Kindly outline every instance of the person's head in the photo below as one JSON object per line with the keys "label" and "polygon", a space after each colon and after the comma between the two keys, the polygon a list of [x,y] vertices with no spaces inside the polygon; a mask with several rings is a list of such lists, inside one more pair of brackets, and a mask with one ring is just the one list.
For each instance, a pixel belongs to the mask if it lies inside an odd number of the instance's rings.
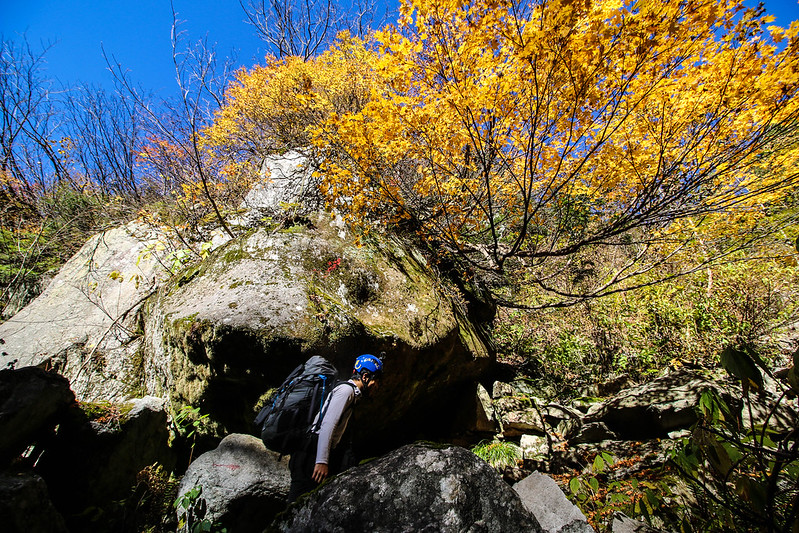
{"label": "person's head", "polygon": [[352,378],[362,384],[361,391],[367,396],[376,391],[382,381],[383,369],[383,364],[380,358],[370,354],[364,354],[356,357]]}

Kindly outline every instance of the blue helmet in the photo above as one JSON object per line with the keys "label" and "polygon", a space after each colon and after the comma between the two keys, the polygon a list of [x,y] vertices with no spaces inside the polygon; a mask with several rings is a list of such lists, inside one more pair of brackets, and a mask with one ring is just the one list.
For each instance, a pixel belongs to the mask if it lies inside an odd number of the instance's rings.
{"label": "blue helmet", "polygon": [[354,369],[359,375],[363,371],[367,371],[379,378],[382,374],[383,366],[381,359],[376,356],[369,354],[362,354],[355,359]]}

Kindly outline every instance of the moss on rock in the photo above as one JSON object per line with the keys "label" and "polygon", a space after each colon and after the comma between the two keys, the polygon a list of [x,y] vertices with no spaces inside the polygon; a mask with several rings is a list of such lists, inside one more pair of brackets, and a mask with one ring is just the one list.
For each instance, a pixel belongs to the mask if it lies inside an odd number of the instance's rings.
{"label": "moss on rock", "polygon": [[[164,319],[149,321],[163,333],[150,336],[161,343],[152,350],[164,355],[176,404],[207,405],[212,419],[219,422],[220,431],[248,431],[252,409],[265,389],[278,385],[291,369],[310,355],[321,354],[331,359],[346,374],[356,353],[388,351],[393,379],[385,385],[394,400],[396,416],[403,416],[422,395],[474,378],[490,361],[491,353],[472,324],[419,253],[396,237],[374,235],[358,244],[341,228],[320,215],[307,225],[294,226],[291,232],[256,230],[226,244],[195,267],[188,269],[162,290],[149,312]],[[421,378],[428,382],[423,389],[414,385]],[[389,427],[390,419],[380,423]]]}

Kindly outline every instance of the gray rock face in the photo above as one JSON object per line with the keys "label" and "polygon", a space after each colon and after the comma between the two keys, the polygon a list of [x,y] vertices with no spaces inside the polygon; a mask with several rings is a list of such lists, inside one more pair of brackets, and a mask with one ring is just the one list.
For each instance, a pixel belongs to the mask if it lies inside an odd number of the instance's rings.
{"label": "gray rock face", "polygon": [[540,405],[540,400],[524,396],[503,396],[494,400],[494,409],[504,436],[507,438],[519,437],[524,434],[544,434],[546,431],[546,427],[538,411],[532,406],[532,402],[537,401]]}
{"label": "gray rock face", "polygon": [[272,525],[271,530],[285,532],[325,531],[329,533],[372,532],[493,532],[497,531],[536,532],[542,531],[535,518],[526,511],[518,496],[490,466],[465,449],[453,447],[439,449],[420,445],[409,445],[401,448],[383,457],[345,472],[298,501]]}
{"label": "gray rock face", "polygon": [[570,445],[599,442],[606,440],[615,440],[619,437],[615,433],[608,429],[607,425],[603,422],[588,422],[578,428],[574,435],[568,438]]}
{"label": "gray rock face", "polygon": [[[147,308],[146,332],[148,357],[145,363],[145,389],[151,394],[163,395],[171,391],[175,404],[209,405],[208,415],[219,424],[218,435],[249,430],[257,401],[267,388],[278,386],[292,369],[313,354],[325,355],[338,367],[341,377],[348,376],[357,354],[386,351],[386,378],[376,401],[360,406],[356,415],[371,419],[370,431],[374,433],[394,425],[414,409],[424,412],[420,402],[442,402],[442,397],[454,400],[450,390],[474,380],[490,361],[491,354],[460,308],[448,298],[419,253],[393,239],[365,240],[358,246],[353,235],[329,216],[312,216],[308,224],[285,229],[258,229],[219,248],[207,260],[164,287]],[[390,401],[390,408],[380,404],[380,397]],[[426,418],[414,417],[417,423]]]}
{"label": "gray rock face", "polygon": [[286,459],[280,460],[276,454],[266,449],[261,440],[249,435],[233,434],[224,438],[216,449],[202,455],[192,463],[182,479],[178,492],[180,498],[195,487],[202,487],[201,497],[206,508],[204,518],[239,533],[261,532],[277,513],[284,509],[290,483],[290,477]]}
{"label": "gray rock face", "polygon": [[245,226],[254,226],[260,218],[277,214],[290,209],[298,214],[306,215],[323,207],[323,200],[314,186],[313,170],[307,163],[307,158],[295,151],[291,151],[281,156],[265,158],[261,171],[261,181],[246,195],[241,207],[247,211],[242,221]]}
{"label": "gray rock face", "polygon": [[532,409],[515,409],[517,410],[501,411],[499,416],[501,425],[503,429],[503,433],[506,438],[512,438],[519,437],[525,434],[544,434],[546,429],[538,413]]}
{"label": "gray rock face", "polygon": [[75,398],[67,380],[61,376],[34,367],[13,370],[9,369],[0,371],[0,466],[6,465],[38,437],[41,431],[52,430],[57,422],[57,417],[66,411],[67,407],[74,402]]}
{"label": "gray rock face", "polygon": [[[577,437],[569,438],[573,444],[620,438],[633,439],[667,437],[670,432],[690,427],[696,420],[695,410],[703,393],[709,390],[714,390],[723,397],[741,398],[742,394],[738,384],[727,378],[712,380],[692,371],[678,371],[666,375],[646,384],[627,389],[606,401],[591,408],[586,415]],[[779,396],[767,390],[761,396],[751,394],[752,408],[751,415],[757,424],[764,424],[767,418],[771,428],[781,432],[795,427],[797,416],[795,410],[784,404],[778,409],[773,409]],[[741,409],[740,413],[744,427],[750,427],[751,422],[749,409]],[[737,406],[733,403],[729,405],[734,411]]]}
{"label": "gray rock face", "polygon": [[694,372],[680,371],[672,373],[648,383],[624,391],[590,410],[586,415],[585,422],[602,422],[614,433],[622,437],[634,439],[643,438],[666,437],[670,431],[691,426],[696,420],[695,409],[703,392],[713,388],[718,388],[716,384],[703,378]]}
{"label": "gray rock face", "polygon": [[136,373],[133,355],[141,343],[134,324],[135,313],[142,300],[165,275],[154,255],[145,253],[162,238],[143,225],[131,223],[94,236],[65,264],[43,292],[16,315],[0,325],[0,337],[5,341],[0,358],[0,368],[14,361],[17,368],[45,364],[69,378],[77,397],[84,400],[109,399],[122,399],[127,392],[131,374]]}
{"label": "gray rock face", "polygon": [[[771,430],[786,433],[799,426],[797,411],[789,402],[783,401],[778,403],[780,393],[775,393],[767,389],[760,396],[754,393],[750,395],[751,405],[751,411],[745,406],[741,411],[742,423],[744,428],[749,428],[753,425],[762,425],[767,424]],[[736,391],[735,396],[742,396],[742,393]],[[736,389],[740,389],[736,384]]]}
{"label": "gray rock face", "polygon": [[40,477],[34,474],[0,474],[0,524],[5,533],[66,533],[67,529],[62,516],[55,510],[49,498],[46,484]]}
{"label": "gray rock face", "polygon": [[553,479],[536,471],[512,487],[518,493],[526,509],[535,516],[543,531],[550,533],[595,533],[593,528],[589,525],[587,519],[577,507],[569,501]]}
{"label": "gray rock face", "polygon": [[6,320],[21,310],[45,289],[52,279],[52,275],[48,274],[44,274],[39,280],[28,282],[23,281],[20,285],[15,288],[10,286],[7,290],[12,290],[7,299],[7,303],[0,313],[0,319]]}
{"label": "gray rock face", "polygon": [[546,437],[534,435],[522,435],[520,439],[520,448],[522,449],[525,459],[530,459],[541,460],[546,459],[549,453],[549,444]]}
{"label": "gray rock face", "polygon": [[476,411],[473,426],[473,430],[477,432],[496,432],[499,428],[499,424],[496,418],[494,409],[491,397],[487,390],[480,384],[478,384],[476,394]]}

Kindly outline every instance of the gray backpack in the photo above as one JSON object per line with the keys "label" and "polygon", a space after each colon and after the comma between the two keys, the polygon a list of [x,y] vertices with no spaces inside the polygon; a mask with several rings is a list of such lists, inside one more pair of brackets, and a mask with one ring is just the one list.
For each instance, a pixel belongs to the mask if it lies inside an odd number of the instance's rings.
{"label": "gray backpack", "polygon": [[[264,408],[257,415],[254,422],[266,447],[281,454],[288,454],[301,448],[310,432],[314,419],[332,390],[340,383],[337,370],[328,360],[320,356],[313,356],[294,370],[286,379]],[[321,424],[322,413],[317,424]]]}

